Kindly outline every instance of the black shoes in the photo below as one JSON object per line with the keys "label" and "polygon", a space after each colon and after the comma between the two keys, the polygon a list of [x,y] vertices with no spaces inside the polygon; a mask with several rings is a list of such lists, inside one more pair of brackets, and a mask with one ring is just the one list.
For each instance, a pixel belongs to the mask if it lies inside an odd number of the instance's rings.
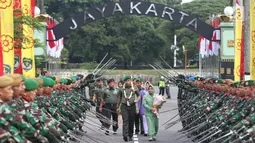
{"label": "black shoes", "polygon": [[144,134],[144,136],[148,136],[148,134]]}
{"label": "black shoes", "polygon": [[127,142],[128,142],[128,138],[127,137],[123,137],[124,141]]}
{"label": "black shoes", "polygon": [[129,137],[129,141],[133,141],[133,137]]}
{"label": "black shoes", "polygon": [[107,135],[109,135],[109,131],[108,130],[104,133]]}

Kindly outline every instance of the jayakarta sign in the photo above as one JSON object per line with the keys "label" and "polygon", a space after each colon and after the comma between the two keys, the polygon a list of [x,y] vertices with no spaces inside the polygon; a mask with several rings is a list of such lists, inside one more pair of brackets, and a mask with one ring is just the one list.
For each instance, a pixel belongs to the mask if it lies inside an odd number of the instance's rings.
{"label": "jayakarta sign", "polygon": [[209,40],[212,40],[214,28],[205,22],[201,20],[196,16],[169,6],[165,5],[148,2],[136,1],[123,1],[118,3],[110,2],[109,3],[94,7],[82,12],[80,12],[73,16],[67,19],[63,22],[52,28],[55,35],[55,41],[65,36],[72,31],[77,29],[86,24],[105,18],[123,14],[130,15],[141,15],[148,16],[157,17],[171,21],[172,21],[186,27],[191,30],[195,32]]}

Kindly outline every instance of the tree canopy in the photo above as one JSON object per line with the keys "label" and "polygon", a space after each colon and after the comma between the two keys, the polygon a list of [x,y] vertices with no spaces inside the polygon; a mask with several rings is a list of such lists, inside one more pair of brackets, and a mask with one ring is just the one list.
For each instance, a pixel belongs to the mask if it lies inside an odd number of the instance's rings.
{"label": "tree canopy", "polygon": [[[79,63],[84,62],[90,62],[94,61],[99,62],[107,52],[114,58],[116,58],[119,64],[131,61],[135,64],[144,65],[157,60],[161,56],[172,65],[173,63],[173,52],[170,48],[174,41],[174,35],[176,34],[179,47],[185,46],[188,50],[188,55],[189,59],[195,58],[198,52],[197,48],[199,35],[186,28],[168,21],[157,18],[129,15],[125,15],[121,16],[116,16],[91,23],[69,34],[65,39],[65,46],[69,52],[69,62]],[[225,7],[229,4],[229,0],[195,0],[189,3],[181,4],[181,0],[143,0],[147,1],[165,4],[199,16],[199,17],[205,21],[207,20],[211,14],[217,14],[222,13]],[[45,0],[46,8],[46,12],[59,20],[67,18],[79,11],[83,11],[84,9],[110,1],[110,0]],[[182,51],[180,51],[179,58],[183,56]],[[119,0],[111,0],[115,1]]]}

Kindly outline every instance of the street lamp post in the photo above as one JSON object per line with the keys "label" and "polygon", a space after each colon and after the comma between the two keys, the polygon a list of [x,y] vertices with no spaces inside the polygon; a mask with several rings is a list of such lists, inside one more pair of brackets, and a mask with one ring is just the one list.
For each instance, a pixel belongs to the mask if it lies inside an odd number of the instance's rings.
{"label": "street lamp post", "polygon": [[[245,80],[249,80],[250,78],[250,35],[249,37],[250,31],[250,20],[249,22],[250,14],[249,16],[250,10],[250,0],[239,0],[240,3],[243,8],[243,20],[244,28],[243,26],[244,36],[243,34],[244,42],[244,68],[245,76]],[[234,19],[233,16],[235,12],[233,8],[230,6],[229,6],[224,9],[224,14],[229,17]]]}
{"label": "street lamp post", "polygon": [[186,76],[187,66],[187,51],[184,45],[183,44],[183,48],[184,58],[184,62],[185,72],[184,72]]}
{"label": "street lamp post", "polygon": [[177,67],[177,56],[176,58],[177,54],[177,51],[179,51],[179,48],[177,46],[177,37],[175,34],[174,39],[174,45],[171,46],[171,50],[174,50],[174,67]]}

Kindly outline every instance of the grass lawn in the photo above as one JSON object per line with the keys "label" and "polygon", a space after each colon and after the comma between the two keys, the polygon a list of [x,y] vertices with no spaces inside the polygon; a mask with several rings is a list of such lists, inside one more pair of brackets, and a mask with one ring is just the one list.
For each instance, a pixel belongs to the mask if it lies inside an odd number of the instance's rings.
{"label": "grass lawn", "polygon": [[[159,73],[155,70],[109,70],[107,71],[103,74],[108,75],[125,75],[129,74],[133,75],[137,75],[141,74],[146,75],[159,75]],[[187,69],[187,73],[199,72],[198,71],[198,69]],[[174,70],[177,72],[182,72],[183,74],[184,70],[183,69]],[[171,71],[170,69],[169,71]],[[164,71],[163,73],[165,73]]]}

